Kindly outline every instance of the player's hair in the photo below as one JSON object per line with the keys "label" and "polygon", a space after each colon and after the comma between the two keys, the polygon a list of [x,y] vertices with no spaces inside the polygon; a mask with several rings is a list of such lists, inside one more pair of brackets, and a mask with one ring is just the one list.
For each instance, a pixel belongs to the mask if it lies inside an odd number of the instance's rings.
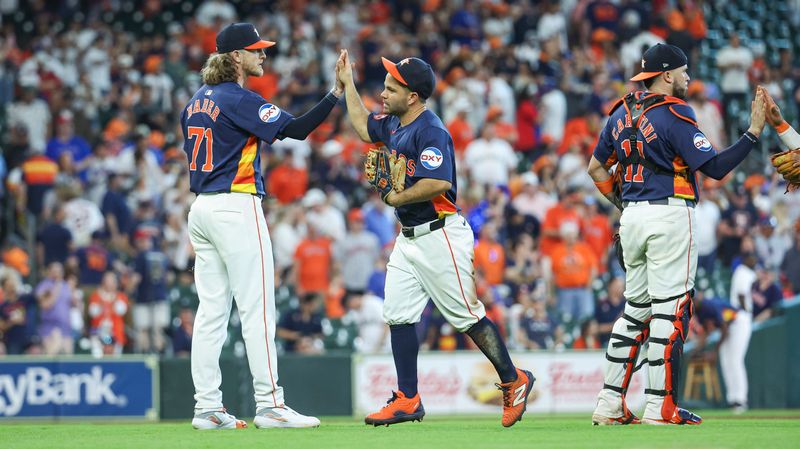
{"label": "player's hair", "polygon": [[656,76],[643,80],[643,83],[646,89],[650,89],[652,85],[653,85],[658,78],[658,76]]}
{"label": "player's hair", "polygon": [[238,78],[237,65],[230,53],[215,53],[209,57],[201,71],[202,82],[207,85],[217,85],[226,82],[237,82]]}

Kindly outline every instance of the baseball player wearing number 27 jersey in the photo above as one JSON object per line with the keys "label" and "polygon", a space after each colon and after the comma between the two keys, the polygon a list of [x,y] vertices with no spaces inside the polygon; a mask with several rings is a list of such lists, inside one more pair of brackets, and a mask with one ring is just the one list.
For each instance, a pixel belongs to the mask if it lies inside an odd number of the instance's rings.
{"label": "baseball player wearing number 27 jersey", "polygon": [[477,297],[473,273],[474,238],[471,228],[459,214],[456,204],[456,173],[452,139],[439,118],[425,107],[425,101],[434,91],[435,77],[430,65],[417,58],[407,58],[396,64],[384,58],[383,64],[387,71],[382,94],[385,115],[369,114],[355,88],[349,56],[343,49],[337,67],[337,79],[344,84],[349,119],[362,140],[386,146],[399,160],[407,160],[405,183],[399,188],[382,195],[385,202],[395,208],[402,227],[387,265],[384,308],[384,319],[390,326],[392,349],[398,380],[398,389],[383,409],[366,417],[364,423],[378,426],[422,419],[425,413],[417,387],[417,357],[419,345],[414,325],[418,322],[429,298],[456,329],[469,335],[495,367],[500,378],[504,404],[502,425],[509,428],[522,418],[534,380],[530,372],[518,369],[513,364],[495,325],[485,317],[484,307]]}
{"label": "baseball player wearing number 27 jersey", "polygon": [[241,86],[247,76],[263,76],[264,48],[272,46],[273,42],[261,40],[254,26],[245,22],[226,26],[216,37],[217,53],[210,56],[201,74],[205,84],[195,94],[180,116],[185,139],[184,147],[189,163],[191,191],[197,194],[188,216],[191,243],[196,253],[194,273],[200,303],[194,326],[191,361],[196,403],[193,427],[203,430],[245,428],[246,424],[224,410],[222,400],[219,356],[224,342],[233,300],[237,303],[253,384],[257,409],[254,423],[257,428],[287,427],[317,427],[319,419],[298,414],[284,403],[283,390],[278,384],[277,358],[275,344],[276,316],[274,294],[274,271],[271,243],[261,203],[265,190],[260,168],[259,141],[269,142],[286,137],[303,139],[322,122],[335,105],[342,89],[335,89],[304,115],[296,118]]}
{"label": "baseball player wearing number 27 jersey", "polygon": [[[741,162],[755,145],[765,122],[765,101],[763,89],[759,89],[752,107],[750,129],[732,146],[718,153],[697,127],[693,110],[683,100],[688,87],[687,59],[683,51],[674,46],[659,44],[645,51],[642,62],[643,71],[631,81],[644,81],[647,91],[630,93],[615,105],[601,134],[588,169],[598,188],[610,201],[622,209],[619,232],[626,272],[625,306],[624,315],[615,322],[607,350],[604,382],[592,420],[595,425],[634,424],[701,424],[700,417],[678,406],[682,351],[693,309],[692,301],[697,261],[696,225],[694,207],[698,199],[697,171],[719,180]],[[632,375],[645,361],[649,366],[646,392],[647,404],[641,421],[626,407],[625,398]],[[616,190],[609,170],[614,164],[622,179],[621,190]]]}

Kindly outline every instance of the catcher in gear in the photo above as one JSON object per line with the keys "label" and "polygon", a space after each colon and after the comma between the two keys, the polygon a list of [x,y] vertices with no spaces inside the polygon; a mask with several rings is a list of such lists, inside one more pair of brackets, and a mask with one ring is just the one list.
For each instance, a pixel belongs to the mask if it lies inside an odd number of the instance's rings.
{"label": "catcher in gear", "polygon": [[776,104],[771,96],[765,91],[767,101],[766,118],[767,122],[776,130],[782,143],[789,149],[771,156],[771,161],[777,172],[782,175],[787,184],[787,192],[797,190],[800,186],[800,134],[784,120],[780,109]]}
{"label": "catcher in gear", "polygon": [[[692,301],[697,262],[696,222],[694,209],[698,196],[696,171],[719,180],[737,166],[753,149],[764,126],[766,95],[760,87],[752,104],[750,128],[735,144],[718,153],[697,126],[694,111],[683,100],[688,89],[687,56],[676,46],[657,44],[643,53],[642,72],[631,81],[644,81],[646,90],[628,94],[613,106],[587,169],[597,187],[613,204],[616,200],[613,180],[608,168],[614,165],[622,177],[620,235],[626,278],[624,314],[614,324],[606,355],[605,380],[591,421],[596,425],[635,424],[701,424],[700,417],[678,406],[683,345],[688,333],[688,323],[693,311]],[[625,398],[633,373],[645,363],[649,365],[646,393],[647,403],[641,422],[627,407]]]}

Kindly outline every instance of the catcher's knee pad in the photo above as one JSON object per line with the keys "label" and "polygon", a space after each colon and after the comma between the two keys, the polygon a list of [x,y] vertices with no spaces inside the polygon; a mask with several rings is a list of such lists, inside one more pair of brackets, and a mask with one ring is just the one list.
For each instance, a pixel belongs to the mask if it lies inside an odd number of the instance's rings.
{"label": "catcher's knee pad", "polygon": [[649,303],[642,304],[627,302],[623,315],[615,322],[607,349],[606,356],[607,362],[604,383],[604,388],[619,393],[623,399],[623,408],[625,408],[624,398],[629,386],[633,373],[643,365],[647,351],[641,351],[642,347],[647,344],[651,314]]}
{"label": "catcher's knee pad", "polygon": [[[688,336],[689,324],[693,311],[692,298],[694,292],[687,292],[676,297],[652,300],[652,317],[650,328],[648,363],[651,374],[651,386],[662,385],[661,379],[663,378],[663,388],[647,388],[644,393],[664,397],[661,413],[663,419],[671,419],[677,407],[681,368],[681,362],[684,342]],[[653,377],[658,378],[658,382],[652,382]]]}

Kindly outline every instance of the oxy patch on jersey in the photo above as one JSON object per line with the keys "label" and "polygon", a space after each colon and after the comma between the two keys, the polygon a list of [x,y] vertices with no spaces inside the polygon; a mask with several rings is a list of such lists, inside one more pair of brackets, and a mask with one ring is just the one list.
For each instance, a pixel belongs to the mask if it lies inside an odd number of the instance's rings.
{"label": "oxy patch on jersey", "polygon": [[693,142],[696,149],[705,152],[710,151],[712,147],[709,141],[703,133],[696,133],[693,138]]}
{"label": "oxy patch on jersey", "polygon": [[258,113],[261,120],[266,123],[271,123],[276,121],[280,116],[282,111],[276,106],[268,103],[261,106]]}
{"label": "oxy patch on jersey", "polygon": [[443,157],[442,152],[438,149],[434,147],[427,147],[420,155],[419,160],[426,169],[430,170],[434,170],[442,165],[443,161]]}

